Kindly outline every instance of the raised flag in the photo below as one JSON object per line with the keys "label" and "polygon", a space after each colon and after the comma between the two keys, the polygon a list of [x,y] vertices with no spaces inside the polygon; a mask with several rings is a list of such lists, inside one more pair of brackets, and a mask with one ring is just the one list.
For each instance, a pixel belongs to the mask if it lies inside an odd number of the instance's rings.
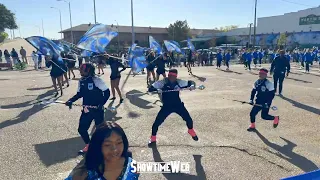
{"label": "raised flag", "polygon": [[83,49],[98,53],[104,53],[108,44],[109,44],[112,39],[118,35],[118,33],[113,31],[105,25],[101,24],[95,24],[91,29],[86,32],[80,40],[77,45],[77,47]]}

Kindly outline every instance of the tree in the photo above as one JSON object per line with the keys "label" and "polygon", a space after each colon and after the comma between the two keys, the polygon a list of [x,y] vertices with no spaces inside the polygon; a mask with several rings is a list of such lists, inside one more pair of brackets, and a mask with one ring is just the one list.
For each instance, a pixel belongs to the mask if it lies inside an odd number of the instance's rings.
{"label": "tree", "polygon": [[174,40],[178,42],[179,42],[183,40],[187,40],[186,39],[191,36],[190,29],[186,20],[184,21],[179,21],[179,20],[174,23],[175,24],[170,24],[167,30],[169,34],[169,38]]}
{"label": "tree", "polygon": [[225,32],[229,31],[233,29],[236,29],[240,26],[236,25],[229,25],[231,26],[226,26],[218,28],[214,28],[215,30],[219,30],[220,31]]}
{"label": "tree", "polygon": [[7,9],[5,5],[1,4],[0,5],[0,32],[2,32],[6,29],[17,29],[18,27],[15,20],[15,14],[11,12],[11,11]]}
{"label": "tree", "polygon": [[0,43],[4,41],[4,40],[8,38],[8,34],[5,32],[0,32]]}
{"label": "tree", "polygon": [[286,44],[287,36],[286,38],[286,33],[281,33],[279,37],[278,42],[278,44],[277,42],[278,46],[282,46]]}

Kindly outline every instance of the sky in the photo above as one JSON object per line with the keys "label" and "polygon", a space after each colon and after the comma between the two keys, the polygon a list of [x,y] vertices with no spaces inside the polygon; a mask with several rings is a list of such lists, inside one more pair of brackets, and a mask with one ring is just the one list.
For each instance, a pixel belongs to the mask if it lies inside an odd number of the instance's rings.
{"label": "sky", "polygon": [[[190,28],[205,29],[212,29],[216,27],[231,25],[237,25],[241,27],[247,27],[249,23],[254,21],[254,0],[133,0],[134,18],[134,26],[168,27],[170,23],[174,23],[177,20],[187,20]],[[15,13],[19,29],[15,30],[15,36],[24,38],[35,35],[42,35],[42,19],[43,21],[43,28],[45,37],[56,39],[60,39],[60,27],[59,10],[50,8],[53,7],[60,9],[62,16],[62,29],[70,28],[70,23],[68,3],[62,1],[52,0],[0,0],[6,7]],[[96,0],[97,23],[112,24],[127,25],[131,25],[131,0]],[[319,6],[320,0],[258,0],[257,9],[257,17],[262,17],[273,16]],[[64,0],[71,3],[72,25],[76,26],[80,24],[94,23],[94,15],[93,0]]]}

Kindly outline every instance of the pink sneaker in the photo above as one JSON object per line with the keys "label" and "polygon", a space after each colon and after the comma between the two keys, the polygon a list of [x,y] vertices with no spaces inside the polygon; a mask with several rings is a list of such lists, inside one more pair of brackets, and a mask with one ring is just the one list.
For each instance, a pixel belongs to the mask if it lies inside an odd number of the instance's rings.
{"label": "pink sneaker", "polygon": [[149,139],[148,145],[149,147],[155,144],[156,144],[156,136],[151,136],[150,141]]}
{"label": "pink sneaker", "polygon": [[193,140],[198,141],[198,138],[194,130],[195,129],[190,129],[189,128],[188,133],[192,136]]}
{"label": "pink sneaker", "polygon": [[274,122],[273,123],[273,127],[276,128],[278,126],[280,118],[279,116],[275,116]]}
{"label": "pink sneaker", "polygon": [[79,151],[79,154],[83,154],[87,152],[88,150],[89,144],[87,144],[83,149]]}
{"label": "pink sneaker", "polygon": [[255,123],[251,123],[248,129],[246,130],[249,131],[255,131],[256,130],[255,127]]}

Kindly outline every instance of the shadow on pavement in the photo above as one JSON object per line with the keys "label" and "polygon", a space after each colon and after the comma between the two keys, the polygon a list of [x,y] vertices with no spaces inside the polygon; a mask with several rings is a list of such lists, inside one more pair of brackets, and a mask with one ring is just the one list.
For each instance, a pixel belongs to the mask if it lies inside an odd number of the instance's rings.
{"label": "shadow on pavement", "polygon": [[[132,104],[140,108],[146,109],[150,109],[154,107],[148,104],[152,103],[150,102],[140,98],[142,95],[143,97],[143,92],[136,90],[132,90],[126,93],[126,97],[130,102]],[[138,94],[136,95],[130,95],[132,94]]]}
{"label": "shadow on pavement", "polygon": [[[1,122],[0,125],[0,129],[26,121],[31,116],[37,113],[43,109],[47,108],[48,106],[41,105],[33,103],[30,103],[33,101],[27,101],[27,102],[9,105],[5,105],[0,107],[3,109],[20,108],[29,106],[33,106],[32,107],[28,109],[23,111],[18,115],[15,118]],[[44,98],[49,96],[53,94],[54,90],[50,90],[45,93],[40,95],[35,99],[38,100],[44,100]],[[57,98],[54,99],[58,99],[58,96]]]}
{"label": "shadow on pavement", "polygon": [[76,153],[80,150],[79,149],[83,148],[84,144],[83,140],[79,137],[75,137],[73,138],[67,139],[50,142],[39,144],[34,145],[36,151],[41,161],[46,167],[59,163],[66,161],[70,159],[75,158],[79,155]]}
{"label": "shadow on pavement", "polygon": [[11,80],[9,79],[0,79],[0,81]]}
{"label": "shadow on pavement", "polygon": [[[168,180],[205,180],[207,179],[206,176],[204,169],[201,163],[201,155],[193,155],[196,165],[196,169],[197,175],[186,174],[182,173],[172,174],[166,173],[162,173],[164,177]],[[157,162],[164,162],[162,159],[160,154],[157,148],[157,146],[153,146],[152,148],[154,161]]]}
{"label": "shadow on pavement", "polygon": [[311,112],[315,114],[320,115],[320,109],[315,108],[301,103],[291,99],[283,96],[278,96],[284,100],[288,101],[288,102],[292,103],[292,105],[296,107],[304,110],[307,111]]}
{"label": "shadow on pavement", "polygon": [[306,158],[294,152],[293,151],[294,147],[298,146],[297,145],[290,141],[284,138],[280,137],[283,141],[284,140],[287,144],[283,146],[276,145],[278,144],[273,143],[268,140],[258,131],[256,131],[256,133],[261,140],[268,146],[273,149],[281,153],[272,153],[279,157],[285,160],[299,168],[305,172],[309,172],[315,170],[319,169],[318,168],[313,162]]}
{"label": "shadow on pavement", "polygon": [[226,70],[220,69],[218,70],[228,73],[234,73],[240,75],[244,74],[242,73],[230,70]]}
{"label": "shadow on pavement", "polygon": [[33,91],[46,89],[53,88],[53,86],[49,86],[47,87],[41,87],[31,88],[26,89],[32,91]]}
{"label": "shadow on pavement", "polygon": [[191,76],[198,79],[199,81],[204,82],[206,81],[206,78],[204,77],[200,77],[196,75],[192,74]]}
{"label": "shadow on pavement", "polygon": [[[114,122],[119,120],[123,118],[121,117],[116,117],[117,113],[117,110],[114,112],[110,110],[109,109],[109,108],[113,107],[114,101],[111,101],[108,106],[108,110],[107,108],[104,113],[104,120],[107,121],[114,121]],[[117,108],[116,109],[122,104],[120,102],[118,105],[113,108]]]}

